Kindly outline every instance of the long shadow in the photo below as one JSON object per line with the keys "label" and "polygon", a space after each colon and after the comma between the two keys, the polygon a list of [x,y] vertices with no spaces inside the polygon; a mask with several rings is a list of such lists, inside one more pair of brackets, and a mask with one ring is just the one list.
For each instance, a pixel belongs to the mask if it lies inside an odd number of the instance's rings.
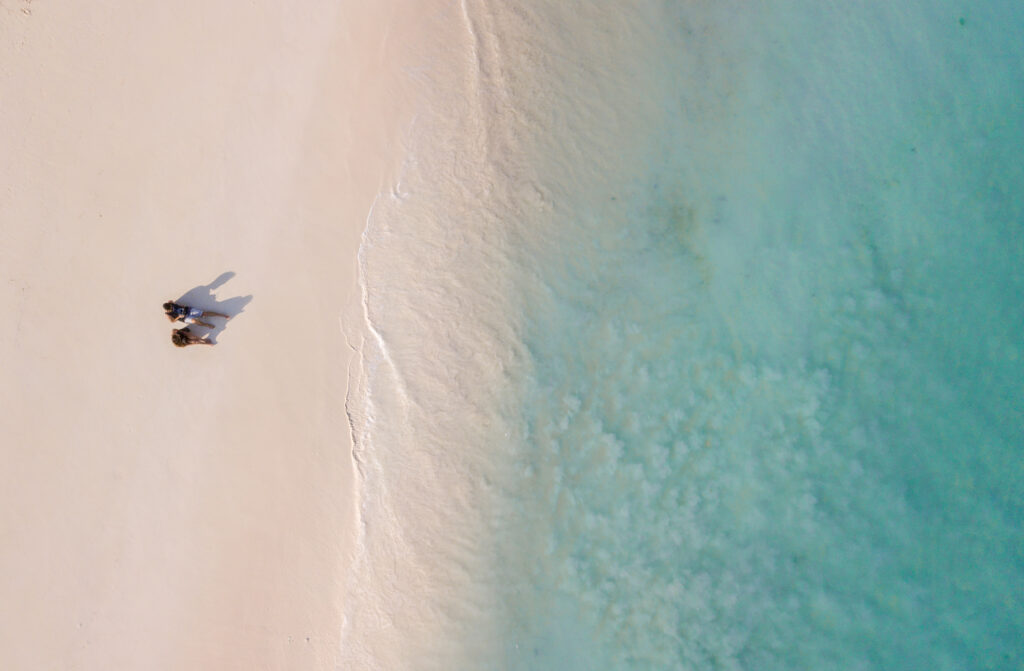
{"label": "long shadow", "polygon": [[209,339],[216,343],[217,336],[242,312],[252,299],[252,295],[229,298],[218,302],[214,291],[236,275],[233,271],[226,271],[209,284],[197,286],[185,293],[175,301],[179,304],[191,306],[207,311],[223,313],[228,315],[233,319],[229,320],[219,317],[204,317],[204,321],[215,325],[213,329],[206,329],[200,326],[193,326],[193,330],[203,329],[210,333]]}

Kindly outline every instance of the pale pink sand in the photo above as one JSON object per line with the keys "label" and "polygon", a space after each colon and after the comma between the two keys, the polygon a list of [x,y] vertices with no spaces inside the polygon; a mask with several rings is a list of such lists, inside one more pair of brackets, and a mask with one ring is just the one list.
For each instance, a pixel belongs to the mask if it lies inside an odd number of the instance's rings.
{"label": "pale pink sand", "polygon": [[[389,186],[402,152],[397,139],[412,115],[403,87],[407,42],[415,36],[416,17],[398,12],[395,3],[311,2],[55,2],[0,1],[0,288],[0,457],[0,669],[334,669],[356,517],[350,434],[344,403],[353,356],[339,321],[359,317],[355,253],[375,193]],[[226,327],[216,347],[174,348],[159,304],[227,271],[237,275],[216,291],[219,300],[252,294],[252,302]]]}

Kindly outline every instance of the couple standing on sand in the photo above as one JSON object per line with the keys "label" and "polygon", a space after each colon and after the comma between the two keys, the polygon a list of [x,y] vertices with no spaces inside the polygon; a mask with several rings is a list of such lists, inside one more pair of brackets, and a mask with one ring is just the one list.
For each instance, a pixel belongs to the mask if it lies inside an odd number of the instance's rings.
{"label": "couple standing on sand", "polygon": [[[188,306],[180,305],[172,301],[163,303],[164,312],[171,322],[180,321],[190,324],[197,324],[212,329],[214,325],[201,320],[206,316],[215,316],[230,319],[230,315],[209,311],[204,311],[200,309]],[[191,332],[190,326],[172,331],[172,342],[175,346],[182,347],[195,344],[214,345],[215,343],[202,336],[197,336]]]}

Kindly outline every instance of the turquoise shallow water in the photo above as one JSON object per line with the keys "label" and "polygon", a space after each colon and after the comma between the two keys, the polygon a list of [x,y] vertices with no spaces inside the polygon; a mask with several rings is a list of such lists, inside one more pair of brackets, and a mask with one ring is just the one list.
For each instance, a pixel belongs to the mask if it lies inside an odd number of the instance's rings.
{"label": "turquoise shallow water", "polygon": [[466,26],[465,77],[417,71],[431,88],[457,87],[459,106],[423,111],[402,182],[375,209],[361,252],[367,316],[374,331],[363,354],[369,402],[357,452],[362,485],[360,557],[347,608],[347,644],[362,668],[650,669],[1010,669],[1024,664],[1024,459],[1024,48],[1024,10],[1012,2],[778,3],[579,2],[496,5],[466,1],[439,18]]}
{"label": "turquoise shallow water", "polygon": [[[1021,10],[1009,3],[907,5],[896,10],[880,3],[824,8],[818,3],[782,3],[718,15],[683,6],[661,10],[675,37],[659,66],[667,122],[655,129],[644,172],[592,181],[555,204],[554,229],[523,256],[524,338],[532,368],[525,392],[518,487],[510,492],[500,555],[507,558],[508,668],[532,669],[746,668],[927,669],[1018,668],[1024,661],[1024,536],[1022,532],[1024,412],[1024,79]],[[566,154],[585,161],[587,150],[565,144]]]}

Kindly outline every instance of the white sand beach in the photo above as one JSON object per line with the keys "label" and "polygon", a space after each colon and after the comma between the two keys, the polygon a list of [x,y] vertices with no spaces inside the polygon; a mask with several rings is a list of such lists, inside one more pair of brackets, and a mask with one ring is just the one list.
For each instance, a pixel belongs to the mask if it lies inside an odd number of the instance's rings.
{"label": "white sand beach", "polygon": [[[411,118],[411,99],[403,93],[403,70],[419,17],[403,6],[322,0],[287,7],[278,3],[133,2],[51,3],[9,0],[0,5],[0,142],[4,156],[0,194],[0,301],[5,317],[0,368],[0,667],[7,669],[334,669],[356,514],[350,431],[344,405],[354,351],[345,338],[342,321],[361,318],[356,261],[360,236],[375,195],[389,185],[402,153],[398,139]],[[226,325],[217,317],[216,347],[174,348],[162,301],[200,295],[197,306],[238,312]]]}

